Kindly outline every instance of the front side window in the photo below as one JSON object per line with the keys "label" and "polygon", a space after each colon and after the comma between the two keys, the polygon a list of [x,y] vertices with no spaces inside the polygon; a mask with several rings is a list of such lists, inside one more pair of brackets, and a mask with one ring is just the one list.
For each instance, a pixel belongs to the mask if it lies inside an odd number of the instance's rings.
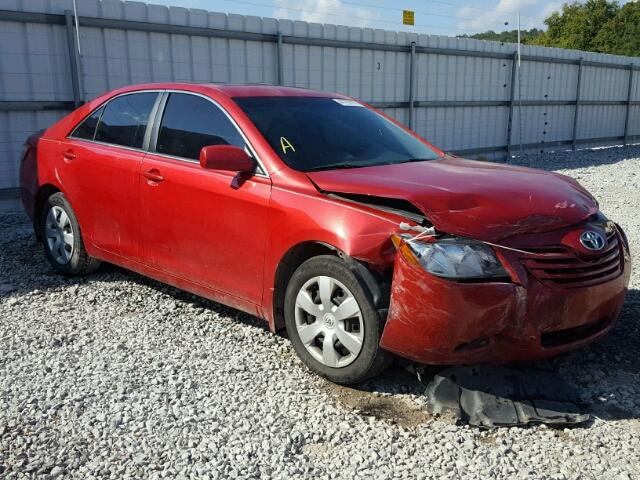
{"label": "front side window", "polygon": [[156,150],[159,153],[195,160],[199,159],[200,150],[205,146],[216,145],[232,145],[244,148],[245,143],[240,133],[221,109],[203,97],[188,94],[176,93],[171,93],[165,107],[157,139]]}
{"label": "front side window", "polygon": [[429,146],[381,115],[352,100],[317,97],[238,97],[233,99],[250,118],[274,150],[287,165],[301,171],[326,170],[336,168],[351,168],[419,161],[433,160],[440,157]]}
{"label": "front side window", "polygon": [[76,127],[70,136],[76,138],[88,140],[93,140],[95,135],[95,131],[101,116],[104,107],[101,107],[96,110],[90,115],[82,122]]}
{"label": "front side window", "polygon": [[102,142],[135,148],[142,148],[144,137],[150,114],[157,96],[157,92],[143,92],[123,95],[108,102],[96,129],[95,140]]}

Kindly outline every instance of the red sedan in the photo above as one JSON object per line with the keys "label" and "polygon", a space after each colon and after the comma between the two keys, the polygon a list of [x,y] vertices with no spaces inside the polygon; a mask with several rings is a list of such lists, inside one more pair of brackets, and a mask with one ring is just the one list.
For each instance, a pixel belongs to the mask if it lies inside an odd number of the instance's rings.
{"label": "red sedan", "polygon": [[441,364],[508,361],[541,358],[573,350],[600,337],[611,328],[621,308],[630,276],[630,252],[623,230],[600,212],[596,200],[572,178],[532,169],[464,160],[446,154],[388,117],[349,97],[307,90],[267,86],[170,84],[137,85],[110,92],[83,106],[28,142],[21,166],[22,200],[52,266],[67,275],[87,274],[106,261],[264,318],[272,331],[285,327],[298,355],[311,370],[338,383],[355,383],[378,373],[387,363],[391,352],[418,362]]}

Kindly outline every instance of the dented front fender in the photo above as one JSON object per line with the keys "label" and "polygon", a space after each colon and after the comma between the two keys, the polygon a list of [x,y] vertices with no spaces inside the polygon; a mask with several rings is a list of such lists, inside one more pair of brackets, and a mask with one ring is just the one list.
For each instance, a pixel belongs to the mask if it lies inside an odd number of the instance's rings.
{"label": "dented front fender", "polygon": [[457,350],[472,342],[489,338],[498,334],[510,325],[517,309],[518,285],[507,283],[458,283],[436,277],[427,273],[419,265],[410,265],[403,255],[396,255],[388,317],[380,344],[384,348],[416,361],[427,363],[456,363],[459,356]]}

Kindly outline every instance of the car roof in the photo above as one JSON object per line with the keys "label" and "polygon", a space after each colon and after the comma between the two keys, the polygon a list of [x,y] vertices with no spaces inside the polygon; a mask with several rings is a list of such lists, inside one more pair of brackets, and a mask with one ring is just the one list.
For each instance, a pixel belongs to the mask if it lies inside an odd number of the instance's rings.
{"label": "car roof", "polygon": [[274,96],[280,97],[285,96],[294,96],[298,97],[302,96],[323,97],[343,97],[340,95],[326,92],[322,92],[304,88],[267,85],[258,84],[254,85],[246,84],[207,84],[212,88],[225,94],[231,97],[246,97],[263,96],[267,97]]}
{"label": "car roof", "polygon": [[338,98],[349,98],[340,94],[313,90],[304,88],[279,86],[258,84],[230,84],[196,83],[169,82],[165,83],[151,83],[127,86],[111,92],[111,94],[118,94],[128,92],[161,89],[172,89],[189,91],[199,93],[207,93],[207,91],[224,95],[231,98],[238,97],[315,97]]}

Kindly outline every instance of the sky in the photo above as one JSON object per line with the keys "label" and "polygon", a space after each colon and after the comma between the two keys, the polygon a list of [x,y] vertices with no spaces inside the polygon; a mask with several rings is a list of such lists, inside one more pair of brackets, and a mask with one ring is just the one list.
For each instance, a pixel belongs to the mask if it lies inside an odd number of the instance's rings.
{"label": "sky", "polygon": [[[482,0],[478,1],[466,0],[146,0],[151,3],[197,8],[213,11],[317,22],[415,32],[420,33],[454,36],[466,33],[474,33],[492,30],[498,31],[515,29],[517,24],[517,12],[520,11],[521,29],[544,28],[544,18],[551,13],[560,9],[563,2],[552,0]],[[409,27],[402,25],[402,9],[415,11],[415,26]]]}

